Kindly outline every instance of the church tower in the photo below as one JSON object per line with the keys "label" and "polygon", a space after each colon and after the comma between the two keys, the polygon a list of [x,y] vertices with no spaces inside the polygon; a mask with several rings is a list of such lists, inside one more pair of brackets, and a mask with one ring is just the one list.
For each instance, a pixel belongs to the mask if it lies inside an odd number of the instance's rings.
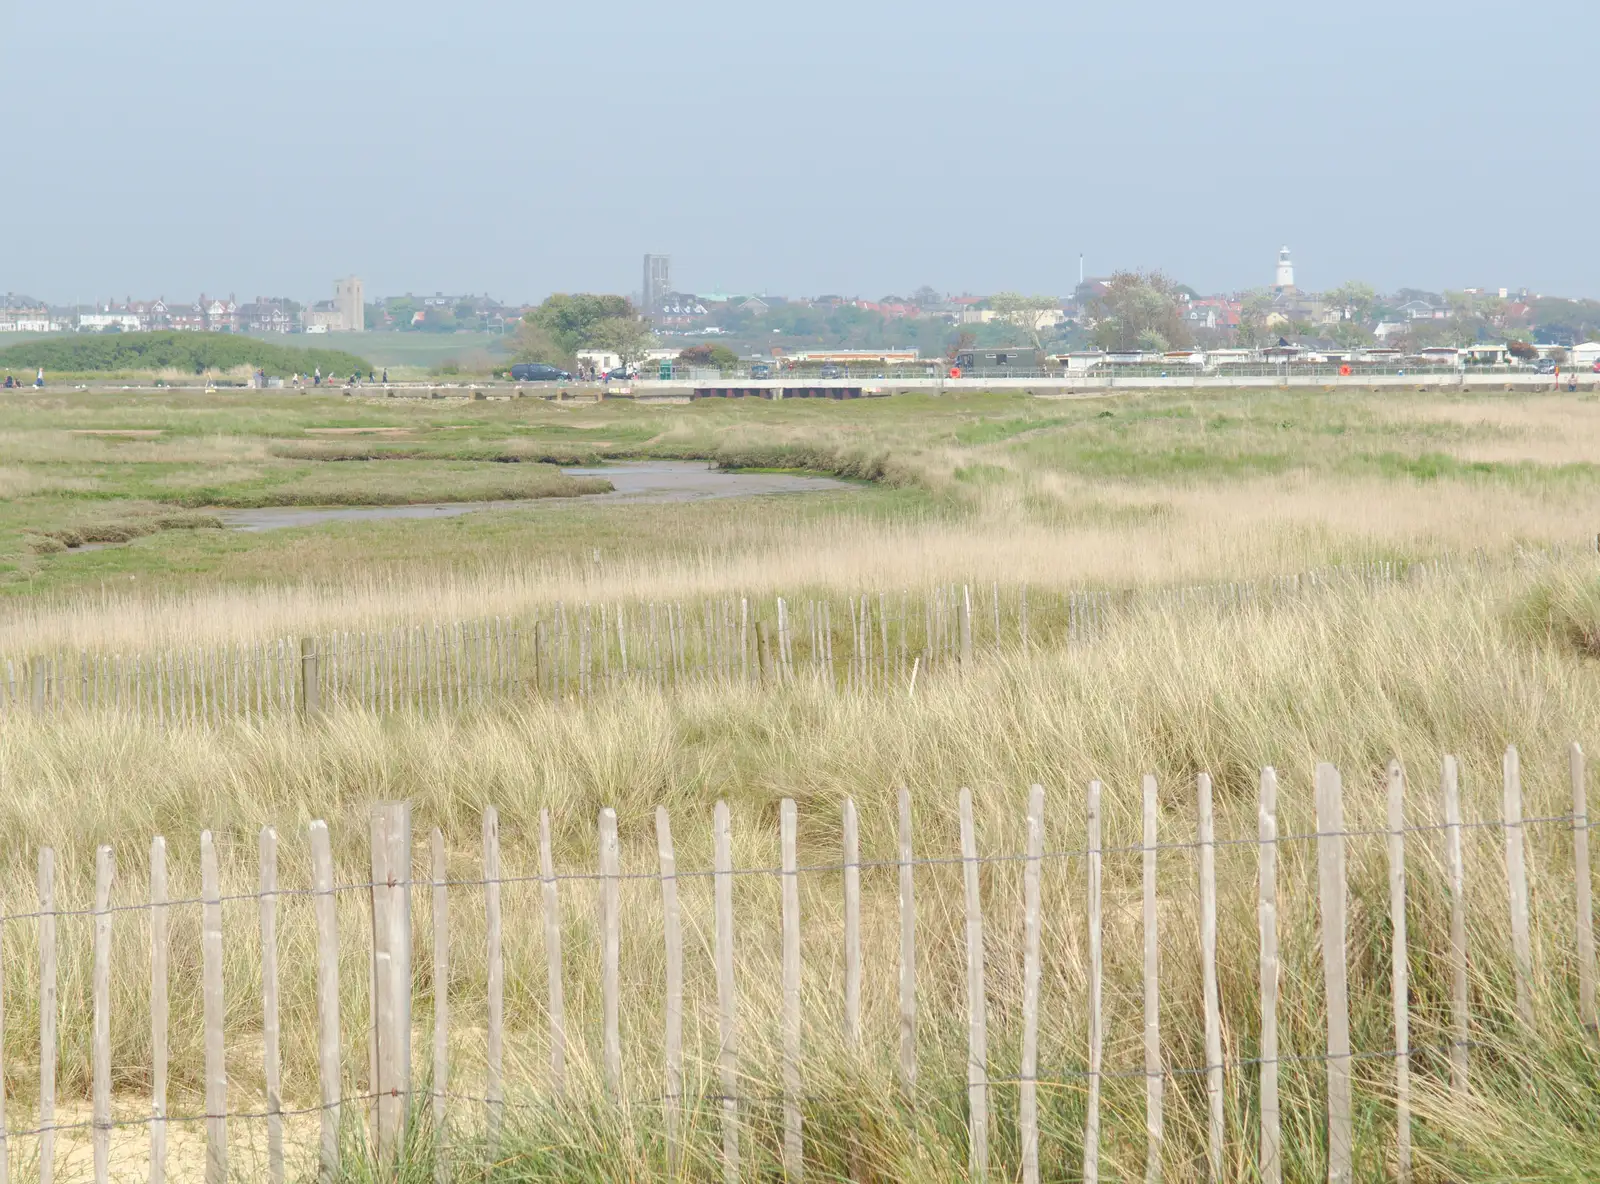
{"label": "church tower", "polygon": [[1295,287],[1293,267],[1289,248],[1285,246],[1280,249],[1277,265],[1274,291],[1293,291]]}

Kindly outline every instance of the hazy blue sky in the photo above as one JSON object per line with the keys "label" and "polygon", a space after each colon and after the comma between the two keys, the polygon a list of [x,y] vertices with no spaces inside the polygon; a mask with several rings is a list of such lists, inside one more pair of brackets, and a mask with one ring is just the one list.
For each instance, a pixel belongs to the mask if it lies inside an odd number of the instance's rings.
{"label": "hazy blue sky", "polygon": [[1268,284],[1277,247],[1291,245],[1303,287],[1363,278],[1383,288],[1527,285],[1549,293],[1600,295],[1600,5],[1593,0],[1241,3],[1148,2],[955,4],[942,0],[818,0],[802,5],[622,0],[560,4],[507,0],[275,0],[271,3],[0,0],[7,95],[0,205],[0,286],[54,300],[207,293],[329,295],[335,275],[360,273],[370,294],[476,291],[529,300],[559,289],[637,290],[645,250],[672,254],[675,282],[687,288],[879,296],[929,283],[944,291],[1069,291],[1083,251],[1090,273],[1153,265],[1205,291]]}

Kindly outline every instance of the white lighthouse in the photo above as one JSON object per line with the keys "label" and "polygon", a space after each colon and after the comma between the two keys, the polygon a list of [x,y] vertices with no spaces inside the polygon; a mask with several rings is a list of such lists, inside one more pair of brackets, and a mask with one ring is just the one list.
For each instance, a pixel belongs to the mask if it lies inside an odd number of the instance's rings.
{"label": "white lighthouse", "polygon": [[1294,291],[1294,273],[1289,248],[1285,246],[1280,249],[1278,258],[1274,291]]}

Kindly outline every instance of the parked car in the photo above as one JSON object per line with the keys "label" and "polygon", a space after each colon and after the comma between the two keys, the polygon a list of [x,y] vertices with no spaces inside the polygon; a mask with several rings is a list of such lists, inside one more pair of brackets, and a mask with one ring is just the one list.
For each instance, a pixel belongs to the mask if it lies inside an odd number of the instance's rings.
{"label": "parked car", "polygon": [[827,363],[822,366],[820,376],[823,379],[836,379],[844,377],[844,371],[839,365],[832,363]]}
{"label": "parked car", "polygon": [[573,378],[570,373],[551,365],[540,363],[520,363],[514,365],[511,370],[512,381],[569,381]]}
{"label": "parked car", "polygon": [[1554,360],[1546,358],[1538,361],[1536,365],[1536,371],[1538,374],[1545,375],[1556,373],[1557,365]]}
{"label": "parked car", "polygon": [[602,373],[602,382],[620,381],[624,381],[634,377],[627,367],[619,367]]}
{"label": "parked car", "polygon": [[772,377],[772,369],[770,365],[766,363],[754,363],[750,368],[750,377],[753,379],[766,379]]}

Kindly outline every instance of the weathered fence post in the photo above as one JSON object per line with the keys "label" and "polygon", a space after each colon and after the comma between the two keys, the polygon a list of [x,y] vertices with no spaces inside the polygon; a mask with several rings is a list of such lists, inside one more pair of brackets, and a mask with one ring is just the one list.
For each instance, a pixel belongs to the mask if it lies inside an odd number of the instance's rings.
{"label": "weathered fence post", "polygon": [[988,1167],[987,1057],[986,991],[979,867],[971,793],[965,786],[959,796],[960,833],[965,899],[967,972],[968,1042],[967,1072],[969,1117],[969,1175],[974,1182],[986,1179]]}
{"label": "weathered fence post", "polygon": [[719,1013],[720,1048],[717,1060],[720,1072],[724,1179],[727,1184],[738,1184],[740,1177],[740,1134],[739,1130],[737,1008],[734,973],[733,900],[732,854],[729,810],[725,801],[719,800],[714,806],[714,877],[715,959]]}
{"label": "weathered fence post", "polygon": [[963,596],[959,605],[960,657],[960,667],[963,674],[970,672],[973,654],[972,643],[972,615],[970,587],[964,584],[962,590]]}
{"label": "weathered fence post", "polygon": [[612,807],[601,809],[599,820],[599,869],[600,873],[603,1049],[605,1086],[612,1099],[620,1099],[622,1088],[622,1056],[620,1032],[620,930],[619,861],[616,812]]}
{"label": "weathered fence post", "polygon": [[110,899],[114,870],[113,852],[109,846],[100,846],[96,853],[96,888],[94,910],[94,958],[92,976],[93,1011],[92,1048],[92,1105],[94,1173],[96,1184],[107,1184],[109,1173],[111,1110],[110,962],[111,954],[112,918]]}
{"label": "weathered fence post", "polygon": [[373,807],[370,820],[375,1014],[374,1021],[377,1045],[376,1082],[378,1128],[375,1143],[380,1160],[392,1162],[403,1146],[411,1093],[411,934],[412,825],[409,802],[384,802]]}
{"label": "weathered fence post", "polygon": [[169,940],[168,929],[166,843],[164,838],[158,836],[152,840],[150,855],[151,969],[150,985],[151,1065],[151,1118],[149,1132],[149,1184],[164,1184],[166,1171],[167,1127],[168,1021],[169,1010],[168,983]]}
{"label": "weathered fence post", "polygon": [[1600,1016],[1597,1012],[1596,993],[1596,956],[1593,919],[1588,817],[1584,752],[1577,743],[1573,743],[1569,753],[1574,817],[1573,828],[1577,949],[1579,980],[1580,1020],[1588,1030],[1600,1030]]}
{"label": "weathered fence post", "polygon": [[227,1080],[224,1038],[225,1006],[223,987],[223,939],[218,862],[212,832],[202,831],[200,846],[202,886],[202,955],[206,1130],[206,1184],[227,1184]]}
{"label": "weathered fence post", "polygon": [[663,909],[666,967],[664,1031],[665,1072],[666,1076],[665,1115],[669,1178],[678,1179],[681,1158],[680,1131],[682,1094],[683,950],[675,855],[668,812],[664,806],[657,806],[656,823]]}
{"label": "weathered fence post", "polygon": [[[543,807],[540,814],[540,854],[543,922],[547,961],[547,1008],[549,1021],[550,1071],[552,1089],[559,1094],[565,1089],[565,1042],[564,989],[559,892],[554,870],[549,810]],[[496,899],[496,913],[498,917],[498,893]]]}
{"label": "weathered fence post", "polygon": [[916,1041],[916,955],[915,946],[916,914],[914,890],[911,799],[908,789],[902,786],[898,792],[898,859],[900,939],[899,946],[899,1065],[902,1088],[908,1098],[914,1094],[917,1074]]}
{"label": "weathered fence post", "polygon": [[434,1135],[437,1141],[435,1173],[438,1184],[443,1184],[448,1177],[448,1163],[443,1151],[446,1140],[446,1101],[448,1090],[449,1048],[449,968],[450,952],[448,918],[448,865],[442,830],[435,826],[430,836],[431,878],[433,1004],[432,1027],[432,1116]]}
{"label": "weathered fence post", "polygon": [[265,826],[259,833],[258,921],[260,930],[263,1034],[263,1063],[267,1118],[269,1177],[273,1184],[283,1184],[284,1176],[283,1130],[281,1112],[280,1031],[276,925],[277,895],[277,834],[271,826]]}
{"label": "weathered fence post", "polygon": [[1142,887],[1144,1043],[1144,1065],[1146,1084],[1146,1144],[1145,1177],[1147,1184],[1156,1184],[1161,1180],[1164,1125],[1164,1079],[1160,1040],[1159,958],[1159,916],[1157,906],[1158,803],[1156,778],[1149,773],[1142,777]]}
{"label": "weathered fence post", "polygon": [[1204,1020],[1205,1076],[1208,1105],[1208,1178],[1214,1182],[1223,1179],[1224,1106],[1221,1025],[1216,959],[1217,937],[1217,900],[1212,782],[1208,773],[1200,773],[1197,782],[1198,804],[1198,850],[1200,901],[1200,937],[1202,964]]}
{"label": "weathered fence post", "polygon": [[320,1160],[322,1178],[327,1181],[337,1177],[339,1166],[339,1137],[342,1085],[339,1004],[339,950],[337,928],[337,902],[334,895],[333,870],[330,836],[325,821],[317,820],[309,824],[317,937],[317,962],[318,1058],[321,1101]]}
{"label": "weathered fence post", "polygon": [[1519,754],[1513,745],[1506,750],[1503,760],[1503,820],[1505,856],[1515,981],[1516,1006],[1522,1023],[1531,1030],[1534,1023],[1534,1015],[1531,986],[1532,967],[1528,887]]}
{"label": "weathered fence post", "polygon": [[1260,1126],[1258,1165],[1262,1184],[1280,1184],[1282,1176],[1281,1122],[1279,1102],[1278,1001],[1280,983],[1277,904],[1277,778],[1274,768],[1265,767],[1260,775],[1258,815],[1258,910],[1260,998],[1260,1047],[1261,1067],[1259,1092]]}
{"label": "weathered fence post", "polygon": [[857,808],[852,798],[846,797],[842,810],[842,839],[844,902],[844,1032],[847,1044],[853,1053],[859,1051],[861,1035],[860,1025],[861,977],[859,822]]}
{"label": "weathered fence post", "polygon": [[1088,1083],[1084,1151],[1084,1177],[1086,1184],[1097,1184],[1099,1177],[1101,1077],[1103,1048],[1102,992],[1103,988],[1102,907],[1102,840],[1101,807],[1102,783],[1096,780],[1089,783],[1087,806],[1087,902],[1089,973],[1088,1024]]}
{"label": "weathered fence post", "polygon": [[1450,941],[1452,1020],[1453,1035],[1450,1052],[1452,1089],[1460,1095],[1469,1089],[1469,1059],[1470,1015],[1468,995],[1468,952],[1466,927],[1465,876],[1462,843],[1462,825],[1457,762],[1455,757],[1447,755],[1443,758],[1442,783],[1446,853],[1446,870],[1451,900]]}
{"label": "weathered fence post", "polygon": [[1409,1059],[1408,964],[1404,822],[1405,774],[1398,760],[1391,760],[1388,769],[1388,840],[1391,934],[1391,986],[1394,1017],[1397,1144],[1397,1175],[1402,1184],[1408,1184],[1411,1176],[1411,1153]]}
{"label": "weathered fence post", "polygon": [[38,929],[40,1053],[39,1144],[38,1152],[40,1184],[51,1184],[54,1166],[56,1081],[58,1060],[57,1039],[58,1009],[57,994],[56,919],[54,896],[55,856],[52,848],[41,847],[38,857],[39,924]]}
{"label": "weathered fence post", "polygon": [[1044,843],[1044,788],[1036,784],[1030,787],[1028,803],[1026,860],[1024,866],[1024,931],[1023,1026],[1019,1090],[1018,1128],[1022,1149],[1022,1171],[1024,1184],[1039,1184],[1039,1149],[1037,1091],[1038,1057],[1038,1019],[1040,995],[1042,910],[1041,867]]}
{"label": "weathered fence post", "polygon": [[1320,907],[1327,1024],[1328,1132],[1328,1184],[1350,1184],[1352,1177],[1353,1125],[1346,940],[1346,871],[1342,782],[1337,768],[1323,762],[1316,768],[1316,809]]}
{"label": "weathered fence post", "polygon": [[320,681],[318,667],[318,652],[316,638],[303,636],[300,640],[301,663],[300,698],[302,713],[307,719],[319,715],[322,709]]}
{"label": "weathered fence post", "polygon": [[498,1140],[503,1120],[503,1038],[504,978],[498,811],[491,805],[484,808],[482,816],[482,870],[484,889],[486,931],[487,1045],[485,1098],[486,1120],[491,1143]]}
{"label": "weathered fence post", "polygon": [[785,798],[780,806],[782,969],[782,1049],[784,1096],[784,1127],[783,1160],[785,1175],[792,1180],[802,1180],[804,1176],[802,1110],[803,1086],[802,1082],[801,941],[800,903],[797,863],[797,813],[794,800]]}

